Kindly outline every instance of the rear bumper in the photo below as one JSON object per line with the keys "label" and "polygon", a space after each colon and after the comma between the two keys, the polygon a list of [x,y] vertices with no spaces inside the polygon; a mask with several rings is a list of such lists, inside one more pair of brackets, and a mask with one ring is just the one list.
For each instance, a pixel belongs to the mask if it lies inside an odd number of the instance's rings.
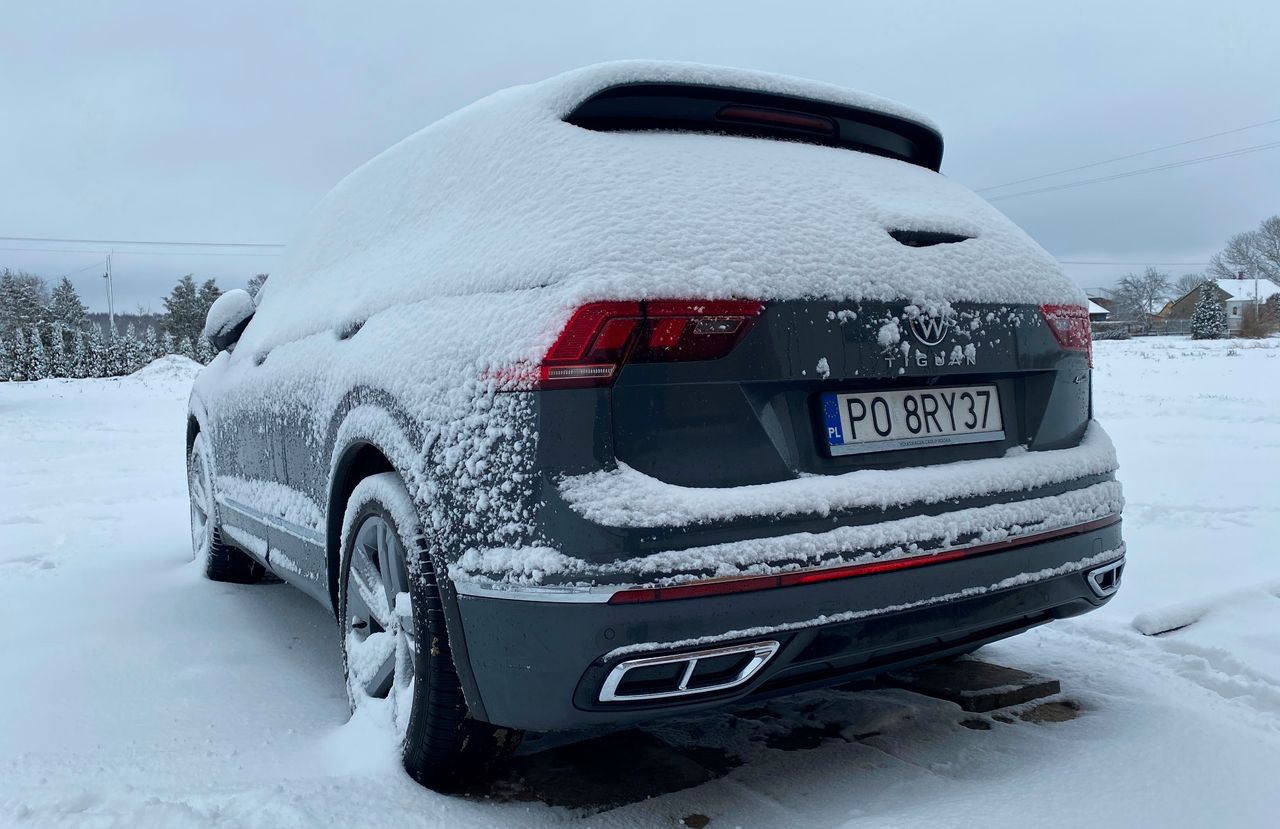
{"label": "rear bumper", "polygon": [[[1111,595],[1090,584],[1089,574],[1124,557],[1120,523],[981,555],[903,570],[745,593],[630,604],[517,600],[489,595],[458,595],[458,617],[479,706],[489,721],[514,728],[551,730],[630,722],[715,707],[729,702],[856,680],[909,664],[968,650],[1056,618],[1078,615],[1104,604]],[[645,657],[762,641],[778,642],[778,648],[747,681],[720,691],[655,700],[600,702],[601,690],[618,663]]]}

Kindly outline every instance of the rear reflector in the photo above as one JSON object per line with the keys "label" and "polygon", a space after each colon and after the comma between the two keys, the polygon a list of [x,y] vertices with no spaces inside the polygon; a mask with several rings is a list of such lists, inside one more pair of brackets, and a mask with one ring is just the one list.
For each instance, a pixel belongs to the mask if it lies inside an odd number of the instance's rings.
{"label": "rear reflector", "polygon": [[1087,309],[1083,306],[1065,305],[1043,305],[1040,310],[1045,320],[1063,350],[1083,352],[1088,355],[1089,364],[1092,368],[1092,347],[1090,323]]}
{"label": "rear reflector", "polygon": [[724,301],[665,300],[642,303],[632,302],[595,302],[577,308],[539,367],[539,387],[544,388],[565,388],[610,385],[624,363],[669,362],[719,359],[730,353],[763,311],[764,305],[758,302],[730,300]]}
{"label": "rear reflector", "polygon": [[813,570],[789,572],[776,575],[709,580],[668,587],[619,590],[610,597],[609,604],[625,604],[684,599],[749,592],[759,590],[818,583],[907,569],[993,553],[1104,528],[1120,521],[1120,515],[1113,515],[1102,519],[1056,530],[1022,536],[1002,542],[949,549],[907,557]]}

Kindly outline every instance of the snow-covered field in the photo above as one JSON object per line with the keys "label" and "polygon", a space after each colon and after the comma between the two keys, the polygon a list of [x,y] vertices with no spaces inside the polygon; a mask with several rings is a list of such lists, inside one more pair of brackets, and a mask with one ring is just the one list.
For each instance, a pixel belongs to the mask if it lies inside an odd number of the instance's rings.
{"label": "snow-covered field", "polygon": [[[0,383],[0,824],[26,826],[677,826],[687,815],[707,816],[712,827],[965,826],[1275,826],[1280,803],[1280,340],[1250,344],[1156,339],[1096,344],[1096,406],[1120,452],[1130,562],[1121,594],[1100,613],[1048,626],[981,652],[994,661],[1058,677],[1080,716],[1062,723],[1005,722],[902,691],[828,692],[651,726],[652,746],[634,732],[596,740],[578,769],[538,768],[538,756],[524,759],[525,774],[553,779],[576,809],[530,800],[514,777],[473,798],[443,797],[419,788],[398,771],[376,723],[348,720],[333,622],[311,600],[284,586],[233,587],[203,581],[190,561],[182,448],[185,399],[194,367],[172,358],[121,380]],[[678,767],[696,757],[709,782],[618,807],[627,796],[599,789],[600,766],[633,763],[638,740]],[[634,788],[629,772],[619,771],[618,792]]]}

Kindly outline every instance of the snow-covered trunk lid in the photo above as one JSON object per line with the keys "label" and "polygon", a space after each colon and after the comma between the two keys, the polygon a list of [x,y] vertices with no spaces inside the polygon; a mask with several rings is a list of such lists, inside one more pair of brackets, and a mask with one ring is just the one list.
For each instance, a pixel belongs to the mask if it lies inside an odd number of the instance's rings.
{"label": "snow-covered trunk lid", "polygon": [[1055,449],[1077,445],[1089,419],[1089,368],[1086,350],[1064,348],[1037,305],[939,304],[928,308],[902,303],[792,300],[767,303],[752,327],[728,355],[713,360],[631,363],[624,365],[612,390],[612,420],[617,460],[659,480],[682,485],[720,487],[788,480],[806,474],[838,474],[860,468],[890,469],[1000,456],[1014,448]]}

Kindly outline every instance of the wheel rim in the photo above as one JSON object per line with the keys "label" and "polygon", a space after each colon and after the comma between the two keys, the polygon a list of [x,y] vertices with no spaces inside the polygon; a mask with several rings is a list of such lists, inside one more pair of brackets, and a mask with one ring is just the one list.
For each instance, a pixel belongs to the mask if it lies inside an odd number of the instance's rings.
{"label": "wheel rim", "polygon": [[417,642],[404,551],[396,530],[381,516],[371,515],[360,524],[351,548],[346,590],[346,644],[349,690],[353,704],[357,706],[369,699],[388,699],[391,703],[391,713],[399,735],[403,738],[412,708]]}
{"label": "wheel rim", "polygon": [[197,450],[192,456],[189,478],[192,542],[194,555],[199,557],[206,553],[210,540],[212,529],[212,514],[211,498],[202,455]]}

